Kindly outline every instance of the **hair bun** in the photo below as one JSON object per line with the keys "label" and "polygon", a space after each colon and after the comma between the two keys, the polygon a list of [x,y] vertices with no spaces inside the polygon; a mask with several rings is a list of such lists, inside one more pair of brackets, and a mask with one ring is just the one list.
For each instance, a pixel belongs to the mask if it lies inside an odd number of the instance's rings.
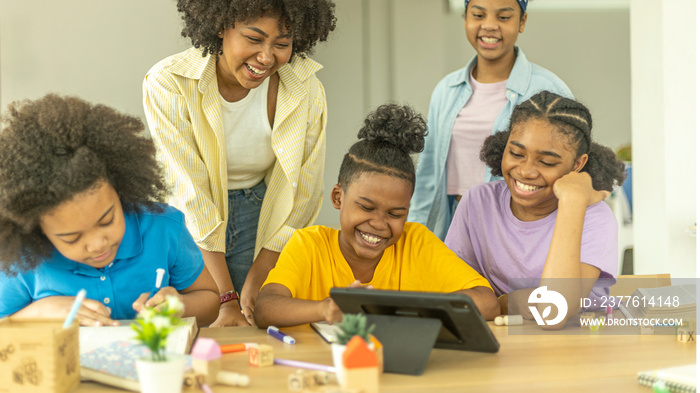
{"label": "hair bun", "polygon": [[403,151],[407,151],[410,153],[417,153],[422,151],[424,147],[424,140],[427,133],[427,129],[426,122],[422,116],[407,105],[387,104],[380,106],[373,112],[368,115],[364,122],[364,126],[358,131],[358,138],[373,142],[385,142],[390,144]]}

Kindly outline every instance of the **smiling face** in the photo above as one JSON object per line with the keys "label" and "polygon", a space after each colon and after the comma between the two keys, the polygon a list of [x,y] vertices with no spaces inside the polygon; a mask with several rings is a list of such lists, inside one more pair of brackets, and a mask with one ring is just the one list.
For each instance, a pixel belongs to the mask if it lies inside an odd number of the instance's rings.
{"label": "smiling face", "polygon": [[508,185],[511,195],[511,209],[516,217],[523,221],[531,221],[539,219],[552,213],[559,206],[553,190],[554,183],[560,178],[571,171],[580,171],[586,163],[587,155],[576,158],[575,146],[572,146],[568,137],[560,132],[557,127],[546,120],[538,118],[532,118],[513,125],[503,156],[501,167],[504,179]]}
{"label": "smiling face", "polygon": [[264,79],[275,73],[278,69],[289,61],[292,53],[292,33],[279,30],[279,17],[263,17],[256,20],[239,22],[235,22],[235,27],[224,30],[219,36],[223,39],[222,52],[217,63],[217,75],[221,91],[231,89],[238,90],[249,90],[260,86]]}
{"label": "smiling face", "polygon": [[49,240],[65,258],[100,269],[111,263],[114,259],[125,232],[125,224],[123,211],[118,195],[112,186],[105,182],[100,182],[98,186],[75,196],[73,199],[62,203],[48,213],[42,216],[40,220],[40,227]]}
{"label": "smiling face", "polygon": [[405,180],[387,175],[375,173],[364,173],[350,183],[344,191],[339,185],[335,185],[331,193],[332,202],[334,207],[340,210],[341,231],[339,237],[340,248],[343,255],[351,266],[356,263],[362,265],[377,263],[381,259],[384,250],[397,242],[401,236],[406,219],[413,190],[411,183]]}
{"label": "smiling face", "polygon": [[521,10],[516,0],[470,0],[465,15],[465,31],[468,40],[477,52],[480,62],[514,62],[515,57],[514,48],[518,35],[524,31],[527,18],[527,12],[520,18]]}

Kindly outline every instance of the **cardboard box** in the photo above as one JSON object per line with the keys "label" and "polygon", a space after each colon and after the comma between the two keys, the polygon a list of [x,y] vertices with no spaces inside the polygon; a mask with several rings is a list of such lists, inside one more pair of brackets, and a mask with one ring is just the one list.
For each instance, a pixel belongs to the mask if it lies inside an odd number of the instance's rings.
{"label": "cardboard box", "polygon": [[8,317],[0,319],[0,382],[0,393],[27,393],[31,392],[62,393],[68,392],[77,387],[80,381],[79,346],[79,326],[76,320],[67,330],[62,328],[63,320],[53,319],[29,319]]}

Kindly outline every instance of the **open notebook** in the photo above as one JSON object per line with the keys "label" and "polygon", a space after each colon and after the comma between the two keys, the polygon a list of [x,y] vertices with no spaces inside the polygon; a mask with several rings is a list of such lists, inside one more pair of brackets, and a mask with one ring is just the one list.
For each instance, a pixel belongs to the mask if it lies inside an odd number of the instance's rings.
{"label": "open notebook", "polygon": [[[119,320],[121,326],[80,327],[80,355],[116,341],[129,341],[136,342],[134,338],[136,334],[131,326],[132,320]],[[182,318],[183,325],[179,327],[169,335],[166,350],[173,353],[184,354],[189,353],[192,344],[198,332],[198,330],[195,317]]]}
{"label": "open notebook", "polygon": [[[150,350],[133,339],[137,333],[131,328],[131,320],[120,320],[122,326],[80,327],[80,351],[81,379],[90,380],[117,387],[134,391],[141,391],[136,371],[136,359],[150,355]],[[179,327],[168,336],[166,351],[171,354],[182,355],[189,353],[192,343],[196,336],[198,331],[195,317],[182,318],[183,325]],[[186,370],[192,367],[191,357],[186,356]]]}
{"label": "open notebook", "polygon": [[322,322],[314,322],[310,324],[313,329],[328,343],[333,343],[337,341],[336,334],[337,330],[337,326],[329,324],[324,321]]}

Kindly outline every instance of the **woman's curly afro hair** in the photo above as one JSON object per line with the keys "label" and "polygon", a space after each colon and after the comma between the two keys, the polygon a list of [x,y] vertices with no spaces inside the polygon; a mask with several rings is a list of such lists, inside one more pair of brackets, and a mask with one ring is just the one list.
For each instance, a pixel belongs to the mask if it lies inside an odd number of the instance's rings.
{"label": "woman's curly afro hair", "polygon": [[568,99],[548,91],[542,91],[514,108],[510,122],[509,130],[499,132],[486,138],[480,152],[480,157],[491,169],[491,173],[495,176],[503,176],[501,165],[504,152],[511,132],[514,126],[528,120],[535,118],[545,120],[556,126],[559,131],[568,138],[577,158],[584,154],[588,154],[588,160],[581,171],[586,172],[591,176],[594,189],[612,191],[615,185],[621,185],[626,176],[624,165],[610,148],[592,142],[591,134],[592,126],[592,118],[588,109],[582,104],[574,100]]}
{"label": "woman's curly afro hair", "polygon": [[151,140],[142,134],[143,124],[138,118],[122,114],[104,105],[94,105],[75,97],[62,97],[51,94],[37,100],[12,102],[2,118],[2,128],[0,132],[0,265],[5,273],[10,273],[13,266],[25,270],[35,267],[43,257],[48,257],[53,251],[53,247],[40,229],[40,218],[62,203],[73,199],[76,195],[92,189],[101,181],[106,181],[116,190],[125,211],[138,211],[142,208],[158,211],[162,207],[156,203],[166,199],[166,187],[161,176],[161,170],[155,158],[155,147]]}
{"label": "woman's curly afro hair", "polygon": [[326,41],[329,33],[336,28],[335,5],[331,0],[178,0],[177,8],[182,14],[185,26],[182,31],[182,36],[190,38],[194,46],[203,49],[203,56],[210,54],[219,54],[222,49],[222,39],[217,35],[220,31],[234,27],[235,23],[258,19],[262,17],[280,17],[280,31],[293,33],[292,60],[297,53],[302,57],[312,53],[313,47],[320,41]]}
{"label": "woman's curly afro hair", "polygon": [[359,141],[352,145],[348,152],[344,157],[339,172],[338,184],[344,189],[363,173],[380,173],[404,179],[415,186],[415,168],[410,154],[421,152],[424,147],[424,139],[427,134],[425,121],[421,115],[408,106],[402,106],[394,104],[386,104],[379,107],[364,120],[364,125],[358,133]]}

